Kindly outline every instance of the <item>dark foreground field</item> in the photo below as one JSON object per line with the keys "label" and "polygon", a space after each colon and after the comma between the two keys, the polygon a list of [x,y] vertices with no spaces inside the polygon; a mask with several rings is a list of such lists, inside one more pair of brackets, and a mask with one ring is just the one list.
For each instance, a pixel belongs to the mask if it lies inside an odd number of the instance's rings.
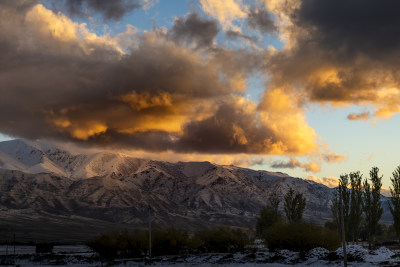
{"label": "dark foreground field", "polygon": [[[17,266],[93,266],[143,266],[149,264],[159,266],[231,266],[229,267],[265,266],[343,266],[341,256],[342,250],[340,249],[331,252],[322,248],[315,248],[306,253],[302,253],[285,250],[274,252],[269,252],[263,249],[256,251],[241,253],[210,254],[170,256],[154,257],[151,263],[142,258],[119,259],[111,262],[107,262],[101,259],[93,252],[85,246],[55,246],[52,254],[35,254],[35,246],[16,246],[14,252],[14,246],[0,246],[0,265]],[[358,245],[350,245],[348,248],[348,266],[400,266],[400,252],[390,250],[384,247],[370,251]]]}

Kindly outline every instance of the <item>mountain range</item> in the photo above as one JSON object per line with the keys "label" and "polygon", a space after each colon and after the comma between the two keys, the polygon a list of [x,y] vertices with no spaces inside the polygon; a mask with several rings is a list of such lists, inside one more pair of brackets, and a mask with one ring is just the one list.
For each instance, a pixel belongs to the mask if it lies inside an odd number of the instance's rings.
{"label": "mountain range", "polygon": [[[225,225],[241,227],[254,227],[258,213],[268,203],[268,197],[273,193],[282,198],[291,187],[305,196],[307,203],[304,215],[305,220],[322,223],[331,218],[330,201],[335,190],[310,180],[295,178],[283,173],[249,169],[232,166],[213,164],[209,162],[179,162],[175,163],[136,158],[121,153],[85,150],[73,151],[63,146],[48,142],[17,139],[0,143],[0,220],[0,233],[19,232],[27,239],[45,225],[51,224],[47,230],[75,223],[80,230],[88,232],[88,225],[94,232],[100,224],[103,230],[114,228],[145,227],[148,223],[150,215],[155,224],[173,225],[190,231],[208,226]],[[383,221],[391,221],[391,216],[386,206]],[[283,203],[279,206],[283,212]],[[67,232],[63,237],[70,236]]]}

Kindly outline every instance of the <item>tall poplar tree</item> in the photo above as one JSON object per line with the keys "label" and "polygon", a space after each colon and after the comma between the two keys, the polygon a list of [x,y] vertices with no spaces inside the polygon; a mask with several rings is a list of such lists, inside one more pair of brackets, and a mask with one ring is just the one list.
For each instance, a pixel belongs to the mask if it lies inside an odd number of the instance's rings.
{"label": "tall poplar tree", "polygon": [[262,236],[266,230],[276,224],[283,222],[283,218],[278,209],[280,201],[276,194],[272,194],[268,199],[268,204],[261,210],[258,219],[257,217],[256,232],[257,236],[262,237]]}
{"label": "tall poplar tree", "polygon": [[382,185],[382,176],[379,176],[379,167],[373,167],[370,172],[370,179],[371,185],[366,178],[364,182],[363,203],[363,209],[365,213],[366,226],[368,234],[369,250],[373,243],[375,247],[375,239],[376,233],[378,229],[378,223],[382,215],[383,211],[380,201],[380,192]]}
{"label": "tall poplar tree", "polygon": [[340,226],[341,224],[340,202],[340,198],[342,199],[343,213],[345,232],[346,239],[348,240],[350,236],[349,233],[350,208],[350,201],[349,178],[349,174],[340,175],[339,182],[338,190],[335,192],[331,208],[333,218],[338,227],[340,234],[342,230]]}
{"label": "tall poplar tree", "polygon": [[392,174],[393,176],[391,179],[392,187],[390,187],[391,195],[390,201],[389,205],[390,211],[393,217],[394,223],[393,225],[396,231],[396,233],[399,238],[399,244],[400,242],[400,166],[398,166]]}
{"label": "tall poplar tree", "polygon": [[300,222],[306,205],[306,200],[301,193],[296,193],[296,195],[294,195],[294,191],[291,187],[286,195],[285,194],[284,201],[284,208],[287,219],[289,223],[293,223]]}
{"label": "tall poplar tree", "polygon": [[349,175],[351,192],[350,190],[350,201],[349,224],[349,241],[350,237],[353,242],[357,240],[359,236],[360,232],[361,223],[363,210],[362,207],[362,176],[359,171],[355,172],[351,172]]}

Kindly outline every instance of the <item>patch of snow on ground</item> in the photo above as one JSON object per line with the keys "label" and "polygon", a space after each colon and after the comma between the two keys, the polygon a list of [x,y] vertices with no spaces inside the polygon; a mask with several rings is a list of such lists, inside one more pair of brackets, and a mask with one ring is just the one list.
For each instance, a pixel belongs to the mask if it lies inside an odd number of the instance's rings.
{"label": "patch of snow on ground", "polygon": [[307,258],[316,259],[320,259],[325,257],[329,254],[329,250],[326,249],[321,247],[317,247],[310,250],[307,255],[309,257]]}
{"label": "patch of snow on ground", "polygon": [[[365,257],[369,252],[369,250],[365,248],[360,245],[348,245],[346,248],[346,252],[348,256],[349,257],[347,257],[349,261],[365,261]],[[343,254],[343,249],[341,246],[340,248],[336,250],[336,254],[340,256],[344,255]]]}
{"label": "patch of snow on ground", "polygon": [[387,248],[385,247],[380,247],[379,249],[372,251],[364,257],[365,261],[370,262],[382,262],[390,260],[393,255],[395,255],[395,253]]}
{"label": "patch of snow on ground", "polygon": [[282,256],[284,258],[283,263],[292,264],[298,261],[300,254],[299,256],[299,252],[295,252],[288,250],[282,250],[277,252],[277,256]]}

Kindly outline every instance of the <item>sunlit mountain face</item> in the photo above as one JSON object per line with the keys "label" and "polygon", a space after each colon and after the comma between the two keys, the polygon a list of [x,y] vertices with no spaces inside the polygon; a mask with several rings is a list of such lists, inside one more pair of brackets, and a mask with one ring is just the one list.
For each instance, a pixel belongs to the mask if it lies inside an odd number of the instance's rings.
{"label": "sunlit mountain face", "polygon": [[[25,162],[2,154],[3,166],[32,174],[47,170],[69,179],[97,171],[85,169],[81,163],[96,158],[95,152],[124,153],[132,157],[174,162],[183,161],[208,161],[212,163],[286,172],[293,176],[322,182],[334,187],[340,174],[360,170],[366,177],[372,166],[379,166],[383,175],[383,185],[388,189],[392,172],[398,164],[399,100],[399,20],[397,2],[363,0],[326,2],[314,0],[228,0],[191,0],[167,1],[145,0],[94,1],[84,0],[17,0],[0,2],[0,130],[0,140],[22,138],[33,140],[49,140],[79,149],[90,149],[94,154],[74,156],[67,154],[57,155],[68,160],[60,167],[49,154],[39,154]],[[115,160],[111,157],[100,164],[106,165]]]}

